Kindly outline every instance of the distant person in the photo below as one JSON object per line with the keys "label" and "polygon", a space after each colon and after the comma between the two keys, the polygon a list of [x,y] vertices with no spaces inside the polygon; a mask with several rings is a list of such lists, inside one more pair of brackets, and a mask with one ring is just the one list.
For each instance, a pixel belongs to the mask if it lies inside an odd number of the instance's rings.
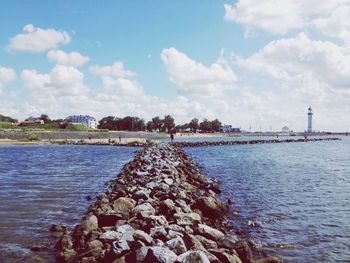
{"label": "distant person", "polygon": [[119,136],[119,143],[121,143],[121,136]]}
{"label": "distant person", "polygon": [[170,138],[172,143],[174,140],[174,134],[172,133],[170,133]]}

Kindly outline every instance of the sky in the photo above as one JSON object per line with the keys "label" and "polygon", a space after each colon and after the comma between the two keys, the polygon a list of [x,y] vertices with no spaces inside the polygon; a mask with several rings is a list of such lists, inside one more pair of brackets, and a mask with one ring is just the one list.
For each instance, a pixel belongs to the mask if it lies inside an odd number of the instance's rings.
{"label": "sky", "polygon": [[282,0],[240,0],[236,1],[188,0],[169,1],[153,0],[144,1],[38,0],[34,1],[2,0],[0,11],[0,113],[20,119],[47,114],[52,118],[63,118],[75,114],[91,115],[99,119],[109,115],[123,117],[128,115],[142,117],[147,121],[156,116],[172,115],[178,125],[188,122],[193,118],[217,118],[223,123],[249,131],[280,131],[284,125],[295,131],[304,131],[307,127],[307,108],[313,106],[313,129],[319,131],[350,131],[350,0]]}

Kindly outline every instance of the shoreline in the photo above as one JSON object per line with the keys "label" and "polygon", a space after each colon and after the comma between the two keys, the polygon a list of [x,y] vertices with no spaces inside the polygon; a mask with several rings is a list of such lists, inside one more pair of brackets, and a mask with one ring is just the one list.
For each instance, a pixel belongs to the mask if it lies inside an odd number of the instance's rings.
{"label": "shoreline", "polygon": [[234,262],[276,263],[282,261],[279,257],[275,256],[254,260],[251,249],[246,241],[239,239],[228,222],[226,216],[230,209],[229,204],[218,199],[217,194],[221,192],[218,184],[213,180],[206,177],[199,168],[184,151],[177,147],[166,143],[159,143],[147,147],[137,152],[134,159],[126,164],[115,180],[110,185],[106,193],[99,195],[95,203],[89,206],[81,223],[70,234],[66,229],[55,247],[56,261],[63,262],[126,262]]}

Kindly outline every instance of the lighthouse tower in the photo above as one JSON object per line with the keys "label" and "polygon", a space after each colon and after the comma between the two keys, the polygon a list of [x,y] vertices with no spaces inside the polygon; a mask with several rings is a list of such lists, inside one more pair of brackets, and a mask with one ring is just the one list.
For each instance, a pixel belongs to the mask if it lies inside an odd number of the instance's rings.
{"label": "lighthouse tower", "polygon": [[313,114],[311,106],[308,108],[308,114],[307,112],[308,120],[308,127],[307,131],[310,132],[312,132],[312,116]]}

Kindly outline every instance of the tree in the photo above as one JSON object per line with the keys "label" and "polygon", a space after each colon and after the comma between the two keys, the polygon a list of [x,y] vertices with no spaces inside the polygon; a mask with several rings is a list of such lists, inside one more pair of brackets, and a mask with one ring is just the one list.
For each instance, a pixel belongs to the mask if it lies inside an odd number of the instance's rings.
{"label": "tree", "polygon": [[48,115],[46,114],[42,114],[39,118],[39,119],[44,121],[44,123],[47,123],[51,122],[51,121]]}
{"label": "tree", "polygon": [[146,125],[146,126],[147,131],[151,131],[150,132],[155,130],[154,123],[152,121],[148,121]]}
{"label": "tree", "polygon": [[173,129],[175,128],[175,124],[174,119],[171,115],[166,115],[164,118],[163,122],[164,124],[164,128],[165,128],[167,132],[169,132]]}
{"label": "tree", "polygon": [[195,119],[192,119],[188,125],[192,132],[196,133],[199,128],[199,120],[197,118],[193,118]]}
{"label": "tree", "polygon": [[208,132],[210,131],[211,125],[209,121],[207,121],[209,120],[205,118],[200,124],[200,128],[202,132]]}
{"label": "tree", "polygon": [[152,117],[152,122],[155,130],[161,131],[163,124],[162,120],[157,116],[153,118]]}
{"label": "tree", "polygon": [[112,116],[109,116],[102,118],[99,122],[98,128],[102,129],[117,130],[117,124],[118,118],[116,118]]}
{"label": "tree", "polygon": [[219,132],[221,128],[221,123],[218,119],[214,119],[216,120],[211,121],[211,131],[215,132]]}

